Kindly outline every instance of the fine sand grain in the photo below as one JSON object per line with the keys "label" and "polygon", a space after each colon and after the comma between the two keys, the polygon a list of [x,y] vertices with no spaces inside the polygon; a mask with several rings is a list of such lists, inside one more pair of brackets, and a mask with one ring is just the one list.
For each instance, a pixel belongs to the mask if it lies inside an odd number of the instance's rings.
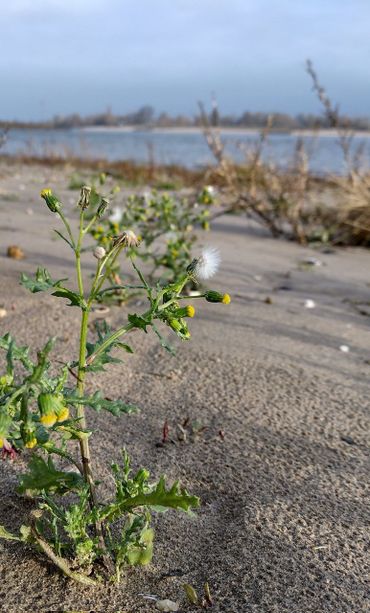
{"label": "fine sand grain", "polygon": [[[179,351],[174,359],[163,351],[153,335],[133,334],[130,340],[136,353],[89,382],[89,389],[107,388],[110,396],[123,398],[142,407],[140,414],[118,419],[106,414],[89,414],[89,424],[102,433],[93,437],[100,497],[104,498],[113,487],[107,467],[112,459],[119,460],[119,448],[126,447],[132,457],[134,467],[147,466],[155,477],[165,473],[170,481],[178,478],[203,501],[194,518],[170,512],[155,519],[156,547],[153,563],[149,567],[129,570],[122,584],[94,589],[81,587],[64,578],[40,555],[15,543],[1,542],[0,610],[8,613],[81,611],[141,613],[155,611],[155,605],[139,594],[152,594],[182,602],[181,611],[196,611],[185,602],[181,585],[188,582],[198,589],[208,580],[214,600],[212,611],[243,613],[363,613],[369,610],[369,475],[370,319],[354,301],[365,303],[370,300],[370,252],[352,249],[323,253],[267,237],[244,219],[223,217],[216,222],[206,242],[221,248],[222,267],[210,286],[232,294],[230,306],[199,304],[191,324],[192,338],[187,344],[173,341]],[[7,309],[7,316],[0,320],[0,334],[10,331],[20,343],[38,347],[52,334],[58,333],[57,359],[70,358],[77,348],[78,311],[45,294],[31,295],[18,284],[21,270],[30,273],[39,265],[47,266],[54,278],[73,274],[69,249],[52,235],[49,224],[59,225],[39,199],[40,188],[50,184],[71,208],[76,194],[65,189],[67,174],[63,171],[4,166],[0,168],[0,211],[1,245],[0,307]],[[0,462],[0,523],[14,531],[25,520],[33,504],[16,494],[16,481],[26,459],[23,455],[14,462]],[[176,426],[187,417],[207,427],[198,439],[157,447],[165,419],[170,423],[170,436],[176,439]],[[5,257],[10,244],[20,245],[27,257],[21,262]],[[127,307],[111,309],[107,317],[112,325],[126,320]],[[318,258],[322,265],[308,268],[299,264],[308,257]],[[91,272],[94,265],[91,254],[84,255]],[[314,300],[315,308],[305,308],[306,299]],[[132,310],[139,312],[145,305],[132,304]],[[340,345],[348,345],[349,352],[340,351]]]}

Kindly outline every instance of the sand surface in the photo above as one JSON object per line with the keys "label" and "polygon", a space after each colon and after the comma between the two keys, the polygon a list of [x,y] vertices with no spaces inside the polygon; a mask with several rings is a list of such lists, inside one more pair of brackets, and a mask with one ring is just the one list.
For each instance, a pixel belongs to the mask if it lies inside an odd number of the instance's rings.
{"label": "sand surface", "polygon": [[[172,340],[179,350],[175,359],[162,350],[153,334],[131,336],[135,352],[105,374],[90,378],[89,389],[108,388],[110,394],[142,406],[141,414],[118,419],[106,414],[90,414],[90,424],[99,426],[102,435],[93,437],[102,499],[111,486],[107,465],[126,445],[135,466],[146,465],[156,477],[165,472],[170,481],[178,477],[203,503],[195,518],[171,512],[156,518],[156,552],[150,567],[129,570],[122,585],[92,589],[81,587],[62,577],[43,557],[22,546],[4,541],[0,544],[0,610],[8,613],[81,611],[141,613],[155,611],[154,604],[139,594],[152,594],[182,602],[181,611],[197,611],[186,603],[181,586],[185,581],[199,589],[208,580],[214,599],[212,611],[243,613],[364,613],[370,609],[369,584],[369,474],[370,320],[365,305],[357,306],[350,301],[370,301],[370,252],[359,249],[336,250],[328,254],[270,238],[245,219],[226,217],[217,220],[206,241],[221,248],[222,267],[210,286],[232,294],[230,306],[200,304],[191,323],[192,339],[185,344]],[[50,184],[72,209],[76,193],[66,190],[66,172],[38,168],[0,167],[0,303],[9,313],[0,322],[0,334],[10,331],[20,343],[38,347],[51,335],[58,331],[57,357],[64,360],[77,350],[79,312],[44,294],[32,295],[19,285],[20,271],[31,272],[39,265],[47,266],[55,278],[73,274],[69,249],[53,237],[49,224],[59,224],[39,200],[40,188]],[[0,462],[0,522],[12,531],[22,523],[33,505],[15,493],[17,473],[24,469],[24,456],[13,462]],[[207,427],[199,439],[157,447],[165,418],[170,423],[170,435],[176,438],[176,426],[188,417]],[[27,256],[22,262],[4,257],[9,244],[19,244]],[[115,308],[106,315],[111,324],[125,322],[128,310]],[[299,264],[308,257],[318,258],[322,265],[307,269]],[[92,256],[86,253],[87,267],[93,270]],[[304,307],[306,299],[315,301],[315,308]],[[342,344],[349,347],[347,354],[339,350]],[[138,311],[145,306],[134,305],[131,310]]]}

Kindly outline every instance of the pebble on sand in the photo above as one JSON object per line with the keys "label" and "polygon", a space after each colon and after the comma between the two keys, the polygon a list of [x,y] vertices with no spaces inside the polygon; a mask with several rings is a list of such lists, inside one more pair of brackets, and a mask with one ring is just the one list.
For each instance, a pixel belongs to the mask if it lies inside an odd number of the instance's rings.
{"label": "pebble on sand", "polygon": [[163,599],[165,600],[160,600],[156,602],[156,608],[164,612],[175,612],[179,610],[179,604],[175,602],[168,599]]}
{"label": "pebble on sand", "polygon": [[351,350],[350,349],[348,345],[341,345],[339,348],[341,352],[347,353]]}
{"label": "pebble on sand", "polygon": [[310,299],[306,299],[304,303],[305,308],[310,309],[315,308],[316,306],[316,304],[314,300]]}
{"label": "pebble on sand", "polygon": [[12,245],[7,248],[7,257],[19,260],[24,259],[25,255],[23,251],[19,246],[15,245]]}

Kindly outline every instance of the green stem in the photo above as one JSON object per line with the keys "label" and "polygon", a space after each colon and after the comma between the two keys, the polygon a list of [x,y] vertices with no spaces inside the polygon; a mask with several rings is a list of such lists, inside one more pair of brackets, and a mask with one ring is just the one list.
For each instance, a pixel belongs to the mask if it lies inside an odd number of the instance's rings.
{"label": "green stem", "polygon": [[81,249],[83,237],[83,226],[84,212],[85,211],[81,210],[80,215],[80,222],[79,235],[77,245],[75,249],[76,265],[77,276],[77,280],[79,292],[82,298],[84,297],[84,292],[82,275],[81,262]]}
{"label": "green stem", "polygon": [[[83,396],[85,388],[86,364],[86,348],[89,316],[91,303],[94,296],[94,285],[91,289],[86,310],[82,310],[80,332],[79,354],[77,378],[77,390],[79,395]],[[91,459],[88,438],[81,438],[79,441],[83,470],[84,481],[88,484],[90,495],[90,504],[92,509],[97,508],[98,503],[91,464]],[[80,219],[80,225],[78,241],[75,251],[77,278],[79,291],[83,298],[84,292],[80,256],[83,237],[83,220],[84,214],[81,210]],[[110,572],[112,569],[112,562],[108,553],[104,538],[102,523],[100,520],[95,520],[95,528],[103,558],[106,567]],[[78,404],[76,412],[82,430],[86,430],[86,423],[85,408],[83,404]],[[100,268],[98,263],[96,278],[98,278]]]}
{"label": "green stem", "polygon": [[39,535],[35,527],[31,525],[32,536],[33,538],[42,550],[57,567],[67,576],[76,581],[85,585],[92,586],[96,586],[97,582],[87,576],[80,573],[75,572],[70,569],[69,565],[66,560],[55,554],[55,553],[48,543]]}
{"label": "green stem", "polygon": [[90,229],[91,228],[98,218],[99,217],[95,214],[88,224],[83,230],[83,234],[86,234]]}
{"label": "green stem", "polygon": [[[117,330],[106,339],[98,348],[95,353],[91,354],[88,358],[86,362],[87,365],[90,365],[96,358],[99,355],[103,352],[114,342],[121,336],[136,327],[134,324],[129,323],[122,327]],[[148,315],[151,311],[148,311],[144,316]]]}
{"label": "green stem", "polygon": [[59,210],[58,213],[66,229],[72,245],[75,250],[76,247],[73,235],[69,224],[62,211],[63,210]]}
{"label": "green stem", "polygon": [[[100,290],[105,281],[112,272],[112,268],[121,252],[124,247],[123,245],[119,245],[118,248],[114,248],[109,252],[104,260],[104,264],[106,267],[105,273],[104,273],[94,289],[95,296]],[[111,261],[108,260],[112,257]]]}

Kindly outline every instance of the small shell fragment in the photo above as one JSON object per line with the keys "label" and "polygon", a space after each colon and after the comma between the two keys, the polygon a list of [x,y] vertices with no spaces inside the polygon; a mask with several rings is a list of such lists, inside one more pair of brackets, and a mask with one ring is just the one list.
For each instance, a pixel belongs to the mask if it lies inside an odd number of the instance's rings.
{"label": "small shell fragment", "polygon": [[314,300],[310,299],[306,299],[304,303],[305,308],[310,309],[311,309],[315,308],[316,304]]}
{"label": "small shell fragment", "polygon": [[7,313],[7,310],[4,308],[0,308],[0,319],[6,317]]}
{"label": "small shell fragment", "polygon": [[179,604],[176,602],[172,601],[168,599],[163,599],[165,600],[158,600],[156,603],[156,608],[161,611],[166,612],[175,612],[179,610]]}
{"label": "small shell fragment", "polygon": [[347,345],[341,345],[339,348],[341,352],[348,353],[350,350],[349,346]]}

